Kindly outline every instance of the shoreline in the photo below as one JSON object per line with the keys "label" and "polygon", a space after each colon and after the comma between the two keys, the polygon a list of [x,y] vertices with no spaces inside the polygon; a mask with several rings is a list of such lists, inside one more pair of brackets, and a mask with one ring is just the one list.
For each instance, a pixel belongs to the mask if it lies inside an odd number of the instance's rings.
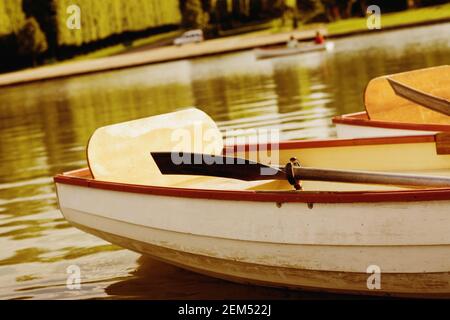
{"label": "shoreline", "polygon": [[345,32],[332,34],[327,37],[329,38],[341,38],[354,36],[366,34],[374,32],[386,32],[405,29],[412,27],[414,28],[416,27],[429,26],[433,25],[449,23],[450,21],[450,17],[446,18],[438,19],[426,21],[421,21],[390,26],[382,27],[382,29],[376,30],[370,30],[366,29],[362,30],[356,30]]}
{"label": "shoreline", "polygon": [[[83,75],[107,71],[111,71],[153,64],[204,57],[249,50],[260,47],[282,44],[286,42],[289,36],[295,35],[299,41],[314,40],[315,30],[303,30],[251,37],[243,35],[209,40],[202,43],[186,45],[182,47],[169,46],[143,51],[87,60],[55,64],[29,69],[0,74],[0,88],[32,83],[37,82]],[[450,18],[447,18],[416,22],[384,27],[378,30],[355,30],[347,32],[331,34],[322,29],[324,35],[329,39],[334,39],[371,33],[388,32],[407,28],[448,23]]]}

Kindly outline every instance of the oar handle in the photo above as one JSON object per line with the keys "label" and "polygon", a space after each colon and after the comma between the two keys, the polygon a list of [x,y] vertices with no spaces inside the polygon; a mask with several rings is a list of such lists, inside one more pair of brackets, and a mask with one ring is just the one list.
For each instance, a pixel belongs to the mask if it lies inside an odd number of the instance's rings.
{"label": "oar handle", "polygon": [[342,170],[326,169],[302,167],[293,167],[295,179],[300,180],[322,181],[339,182],[351,183],[370,184],[377,184],[403,186],[407,186],[412,187],[416,186],[437,187],[450,187],[450,178],[444,177],[429,176],[406,174],[401,174],[383,173],[366,171]]}

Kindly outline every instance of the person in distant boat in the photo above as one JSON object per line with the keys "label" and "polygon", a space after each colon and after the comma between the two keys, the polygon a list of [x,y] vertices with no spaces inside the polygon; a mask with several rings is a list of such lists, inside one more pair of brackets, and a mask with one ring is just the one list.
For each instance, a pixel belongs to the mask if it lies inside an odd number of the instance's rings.
{"label": "person in distant boat", "polygon": [[324,36],[322,35],[320,31],[317,31],[316,33],[315,40],[315,44],[324,44],[325,42]]}
{"label": "person in distant boat", "polygon": [[297,48],[299,43],[298,42],[296,38],[292,35],[289,40],[287,44],[287,47],[290,48]]}

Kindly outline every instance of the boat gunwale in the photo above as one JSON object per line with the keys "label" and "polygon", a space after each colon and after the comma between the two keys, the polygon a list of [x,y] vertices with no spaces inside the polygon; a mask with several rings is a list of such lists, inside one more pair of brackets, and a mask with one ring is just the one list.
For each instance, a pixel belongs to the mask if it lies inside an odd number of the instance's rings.
{"label": "boat gunwale", "polygon": [[[450,200],[450,188],[417,189],[409,190],[383,191],[276,191],[242,190],[226,190],[200,189],[160,186],[141,185],[97,180],[93,178],[89,168],[84,168],[56,175],[53,179],[55,183],[71,185],[113,191],[184,198],[245,201],[287,203],[287,202],[310,203],[331,203],[398,202],[444,200]],[[435,135],[423,135],[421,136],[384,137],[371,138],[300,141],[289,141],[281,142],[278,146],[280,150],[300,148],[312,148],[365,145],[413,143],[435,142]],[[227,146],[223,149],[228,152],[239,150],[255,150],[250,144],[240,146]]]}
{"label": "boat gunwale", "polygon": [[[385,137],[352,138],[334,139],[299,140],[283,141],[278,144],[275,143],[271,145],[273,150],[275,146],[279,150],[318,148],[346,147],[359,146],[365,146],[387,144],[423,143],[436,142],[436,134],[431,133],[427,135],[391,136]],[[246,144],[244,145],[229,145],[224,146],[224,152],[256,151],[261,150],[258,144]],[[262,145],[267,149],[267,145]]]}
{"label": "boat gunwale", "polygon": [[363,112],[359,112],[337,116],[333,117],[332,122],[335,124],[342,124],[354,126],[359,126],[372,127],[392,129],[409,130],[426,131],[450,131],[450,125],[438,124],[421,124],[409,123],[395,122],[374,120],[370,120],[366,111],[361,111]]}

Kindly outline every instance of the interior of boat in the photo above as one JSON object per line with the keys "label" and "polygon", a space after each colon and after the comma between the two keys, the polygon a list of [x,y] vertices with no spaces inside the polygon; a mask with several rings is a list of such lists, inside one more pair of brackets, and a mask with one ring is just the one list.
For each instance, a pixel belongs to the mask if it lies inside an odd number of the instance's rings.
{"label": "interior of boat", "polygon": [[[214,177],[179,175],[162,175],[149,151],[180,152],[184,151],[207,154],[220,154],[247,159],[269,165],[286,165],[292,157],[296,157],[302,166],[319,168],[417,174],[439,176],[450,176],[450,154],[437,154],[435,136],[353,139],[342,140],[292,141],[284,142],[273,145],[262,144],[234,146],[224,146],[222,136],[214,121],[196,108],[173,113],[105,127],[96,130],[89,141],[87,153],[89,170],[77,172],[84,178],[90,178],[102,181],[138,185],[217,190],[247,190],[290,191],[294,190],[288,181],[280,180],[248,181]],[[403,190],[409,188],[390,185],[377,185],[311,181],[303,181],[303,191],[340,191]],[[175,131],[177,137],[189,137],[183,141],[173,139]],[[203,140],[198,142],[198,134]],[[177,124],[170,128],[169,123]]]}

